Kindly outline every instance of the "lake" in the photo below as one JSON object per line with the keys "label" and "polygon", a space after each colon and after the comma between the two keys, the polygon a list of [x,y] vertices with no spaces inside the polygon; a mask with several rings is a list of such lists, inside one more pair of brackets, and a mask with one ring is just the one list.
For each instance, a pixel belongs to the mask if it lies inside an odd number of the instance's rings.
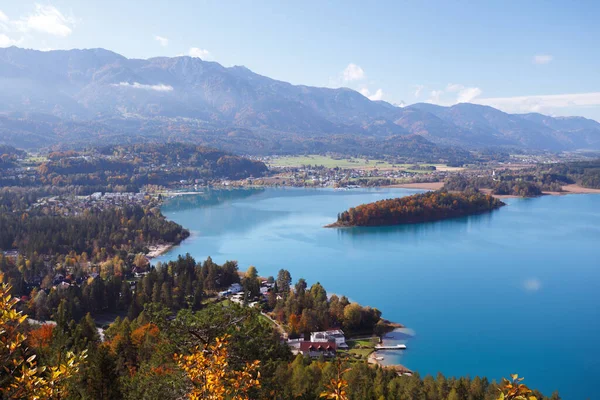
{"label": "lake", "polygon": [[191,230],[193,236],[155,261],[166,261],[189,251],[198,261],[210,256],[216,261],[238,260],[241,270],[253,264],[262,276],[276,275],[280,268],[289,269],[294,280],[304,277],[309,285],[319,281],[329,293],[344,294],[353,301],[381,309],[385,318],[404,324],[414,332],[404,352],[386,352],[384,362],[401,364],[422,374],[479,375],[499,380],[514,372],[524,376],[528,385],[540,389],[547,395],[557,388],[564,399],[582,399],[598,395],[594,383],[600,372],[600,195],[545,196],[533,199],[508,199],[507,206],[488,214],[430,223],[403,226],[327,229],[322,227],[336,220],[337,213],[359,204],[420,192],[407,189],[359,189],[344,191],[321,189],[270,188],[211,191],[195,196],[182,196],[169,200],[162,209],[166,216]]}

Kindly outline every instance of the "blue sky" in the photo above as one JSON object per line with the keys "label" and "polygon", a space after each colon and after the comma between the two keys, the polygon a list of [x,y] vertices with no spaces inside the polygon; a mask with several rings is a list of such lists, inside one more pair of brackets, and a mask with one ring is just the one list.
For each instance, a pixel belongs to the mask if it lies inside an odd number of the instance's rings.
{"label": "blue sky", "polygon": [[464,101],[491,105],[509,112],[540,112],[552,115],[580,115],[600,120],[600,25],[597,20],[600,10],[600,2],[514,1],[329,1],[222,1],[174,0],[167,1],[59,0],[48,2],[0,0],[0,47],[15,45],[34,49],[106,48],[129,57],[142,58],[161,56],[191,55],[219,62],[226,66],[244,65],[260,74],[297,84],[353,88],[373,99],[382,99],[399,105],[425,101],[446,105]]}

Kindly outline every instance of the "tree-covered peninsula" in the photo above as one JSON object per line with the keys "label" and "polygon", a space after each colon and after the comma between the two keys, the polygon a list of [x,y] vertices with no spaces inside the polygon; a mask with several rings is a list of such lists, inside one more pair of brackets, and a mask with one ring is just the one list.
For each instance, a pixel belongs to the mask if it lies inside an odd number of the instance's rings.
{"label": "tree-covered peninsula", "polygon": [[339,214],[336,222],[327,226],[328,227],[371,226],[396,225],[417,223],[434,221],[463,216],[483,213],[492,211],[506,204],[491,196],[475,192],[453,193],[442,191],[432,191],[427,193],[417,194],[400,198],[388,199],[357,206]]}

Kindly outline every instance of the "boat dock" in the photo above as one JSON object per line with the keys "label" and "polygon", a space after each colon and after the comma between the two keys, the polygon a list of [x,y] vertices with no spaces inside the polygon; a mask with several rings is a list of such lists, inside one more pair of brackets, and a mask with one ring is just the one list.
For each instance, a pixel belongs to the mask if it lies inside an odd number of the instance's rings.
{"label": "boat dock", "polygon": [[376,350],[404,350],[407,348],[405,344],[397,344],[399,345],[389,346],[381,345],[377,345],[373,348]]}

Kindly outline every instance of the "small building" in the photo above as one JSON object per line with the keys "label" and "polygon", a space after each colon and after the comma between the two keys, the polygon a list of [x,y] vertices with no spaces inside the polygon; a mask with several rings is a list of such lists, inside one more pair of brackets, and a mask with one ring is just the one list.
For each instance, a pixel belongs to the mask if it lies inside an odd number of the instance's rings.
{"label": "small building", "polygon": [[20,254],[18,250],[8,250],[3,252],[4,257],[5,257],[14,261],[16,261],[16,260],[19,255]]}
{"label": "small building", "polygon": [[338,348],[343,349],[348,349],[348,345],[346,343],[344,332],[340,329],[329,329],[331,330],[316,332],[312,332],[310,338],[310,342],[334,342]]}
{"label": "small building", "polygon": [[229,292],[232,294],[236,294],[242,291],[242,286],[238,283],[233,283],[229,288]]}
{"label": "small building", "polygon": [[306,355],[312,358],[316,358],[323,357],[328,358],[335,357],[337,349],[335,342],[315,342],[304,341],[300,342],[298,347],[292,347],[292,353]]}

